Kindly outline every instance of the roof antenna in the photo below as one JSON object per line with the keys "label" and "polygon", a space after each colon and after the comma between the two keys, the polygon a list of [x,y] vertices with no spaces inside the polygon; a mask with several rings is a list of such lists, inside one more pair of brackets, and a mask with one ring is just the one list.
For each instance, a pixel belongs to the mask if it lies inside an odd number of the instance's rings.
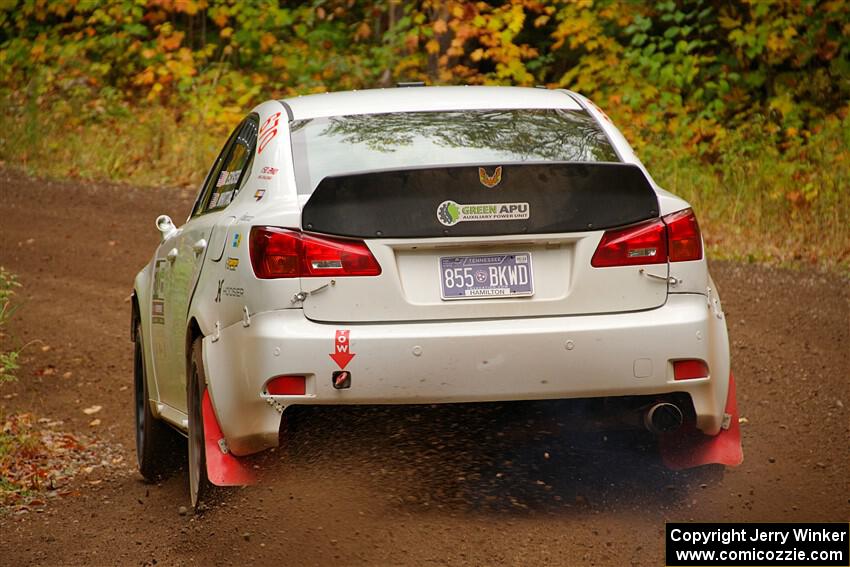
{"label": "roof antenna", "polygon": [[425,81],[410,81],[408,82],[397,82],[396,85],[397,88],[418,87],[425,87]]}

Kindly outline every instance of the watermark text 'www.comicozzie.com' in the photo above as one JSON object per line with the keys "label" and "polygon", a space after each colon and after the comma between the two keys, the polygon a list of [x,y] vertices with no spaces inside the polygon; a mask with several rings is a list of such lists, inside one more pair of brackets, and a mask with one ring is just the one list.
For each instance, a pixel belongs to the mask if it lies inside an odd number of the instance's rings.
{"label": "watermark text 'www.comicozzie.com'", "polygon": [[666,525],[666,565],[671,566],[766,566],[779,565],[813,567],[850,566],[850,526],[846,524],[820,523],[802,524],[756,523],[744,524],[672,523]]}

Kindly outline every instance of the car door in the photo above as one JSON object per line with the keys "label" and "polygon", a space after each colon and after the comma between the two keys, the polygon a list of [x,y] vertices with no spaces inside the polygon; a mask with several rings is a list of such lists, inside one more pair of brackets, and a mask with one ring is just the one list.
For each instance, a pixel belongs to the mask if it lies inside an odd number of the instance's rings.
{"label": "car door", "polygon": [[161,245],[158,251],[152,298],[152,314],[160,323],[153,326],[154,364],[160,396],[160,401],[182,412],[186,412],[186,344],[187,316],[194,291],[205,260],[215,262],[221,261],[227,227],[235,219],[227,216],[226,209],[247,177],[256,138],[256,118],[248,117],[231,135],[209,173],[188,221]]}

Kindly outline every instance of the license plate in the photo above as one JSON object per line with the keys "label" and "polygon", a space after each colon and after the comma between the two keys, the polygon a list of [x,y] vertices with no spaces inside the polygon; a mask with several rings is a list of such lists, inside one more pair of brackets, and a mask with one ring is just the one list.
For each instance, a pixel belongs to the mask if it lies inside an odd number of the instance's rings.
{"label": "license plate", "polygon": [[441,298],[445,300],[508,297],[519,297],[530,296],[534,294],[531,258],[531,253],[519,253],[440,257]]}

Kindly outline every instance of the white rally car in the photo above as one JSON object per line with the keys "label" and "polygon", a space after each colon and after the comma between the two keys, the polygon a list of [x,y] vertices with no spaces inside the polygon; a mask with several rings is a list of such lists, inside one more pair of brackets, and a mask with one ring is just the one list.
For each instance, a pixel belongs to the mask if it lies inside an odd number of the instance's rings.
{"label": "white rally car", "polygon": [[398,404],[600,397],[639,415],[643,424],[662,438],[662,453],[673,468],[710,463],[738,464],[741,456],[726,326],[717,291],[709,275],[697,220],[688,203],[657,186],[610,119],[588,100],[570,91],[503,87],[421,87],[313,95],[259,104],[235,129],[209,171],[186,223],[178,229],[167,216],[156,219],[162,240],[151,261],[136,277],[133,298],[137,447],[141,473],[149,479],[161,474],[171,452],[170,427],[188,435],[190,492],[195,505],[208,484],[250,483],[250,470],[240,458],[278,445],[282,417],[289,406],[304,404]]}

